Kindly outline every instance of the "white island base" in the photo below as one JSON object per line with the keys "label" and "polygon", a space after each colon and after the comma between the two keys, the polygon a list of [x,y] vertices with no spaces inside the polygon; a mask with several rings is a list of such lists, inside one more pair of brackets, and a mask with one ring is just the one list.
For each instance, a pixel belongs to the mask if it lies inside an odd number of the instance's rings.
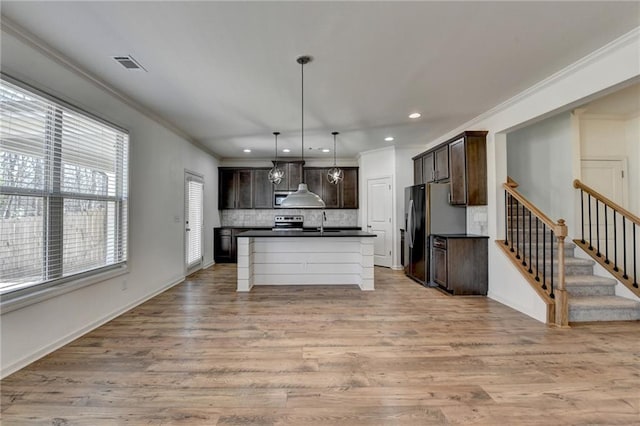
{"label": "white island base", "polygon": [[[237,243],[238,262],[237,267],[237,292],[249,292],[254,285],[358,285],[361,290],[374,290],[373,239],[371,234],[361,233],[355,236],[342,236],[335,238],[324,236],[282,236],[272,237],[266,236],[269,231],[263,231],[264,236],[238,236]],[[255,234],[261,231],[250,231],[244,234]]]}

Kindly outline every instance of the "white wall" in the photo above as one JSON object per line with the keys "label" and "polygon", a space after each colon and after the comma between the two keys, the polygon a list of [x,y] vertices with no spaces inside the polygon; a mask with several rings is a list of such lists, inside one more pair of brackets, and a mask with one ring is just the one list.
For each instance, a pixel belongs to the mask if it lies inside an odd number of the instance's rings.
{"label": "white wall", "polygon": [[205,183],[204,210],[204,264],[213,263],[212,228],[219,224],[217,205],[217,160],[206,153],[92,83],[46,53],[3,31],[1,40],[2,70],[7,73],[114,123],[130,131],[130,174],[129,273],[104,281],[13,311],[1,314],[1,368],[3,377],[136,305],[153,295],[184,279],[184,169],[203,175]]}
{"label": "white wall", "polygon": [[640,191],[636,190],[640,187],[640,117],[632,117],[608,115],[597,115],[585,114],[579,116],[579,123],[581,158],[597,158],[604,159],[613,157],[627,159],[627,206],[622,206],[637,214],[640,214]]}
{"label": "white wall", "polygon": [[563,218],[568,222],[575,218],[573,204],[563,201],[573,199],[574,190],[572,186],[573,179],[572,162],[572,133],[570,113],[565,112],[513,132],[507,134],[507,173],[519,184],[518,191],[539,208],[553,220]]}
{"label": "white wall", "polygon": [[[488,204],[487,208],[489,221],[488,226],[489,235],[492,240],[503,238],[503,222],[504,200],[502,186],[507,176],[507,145],[505,133],[512,130],[571,109],[590,100],[601,92],[614,90],[616,86],[626,84],[632,80],[640,78],[640,27],[625,35],[514,97],[442,136],[429,142],[427,146],[432,147],[448,139],[465,130],[487,130]],[[542,322],[545,318],[540,315],[542,302],[532,295],[524,278],[510,273],[503,255],[493,241],[489,242],[489,296]]]}
{"label": "white wall", "polygon": [[640,217],[640,115],[626,120],[626,151],[629,158],[628,164],[629,182],[629,210]]}

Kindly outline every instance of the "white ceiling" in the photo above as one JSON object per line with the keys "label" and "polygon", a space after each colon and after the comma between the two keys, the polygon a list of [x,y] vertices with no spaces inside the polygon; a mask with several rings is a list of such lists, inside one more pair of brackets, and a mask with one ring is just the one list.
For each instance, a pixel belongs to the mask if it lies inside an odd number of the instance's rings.
{"label": "white ceiling", "polygon": [[[458,126],[640,25],[640,3],[636,2],[178,2],[18,2],[2,0],[2,14],[68,57],[74,63],[128,96],[206,146],[222,158],[267,158],[273,156],[273,130],[281,131],[280,146],[292,149],[291,156],[300,156],[300,68],[295,59],[305,53],[315,58],[305,69],[305,146],[313,148],[332,147],[331,131],[338,130],[338,157],[354,157],[357,153],[390,145],[382,139],[390,134],[399,146],[420,146]],[[149,72],[127,71],[111,57],[132,54]],[[315,149],[305,152],[306,157],[332,156]],[[409,120],[408,114],[417,110],[423,114],[419,120]],[[242,148],[252,148],[252,154],[243,154]]]}

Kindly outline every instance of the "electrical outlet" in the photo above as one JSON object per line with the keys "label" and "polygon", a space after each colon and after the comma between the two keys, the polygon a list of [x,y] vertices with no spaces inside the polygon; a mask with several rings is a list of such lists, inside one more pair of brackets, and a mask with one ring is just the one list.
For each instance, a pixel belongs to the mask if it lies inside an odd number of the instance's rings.
{"label": "electrical outlet", "polygon": [[127,280],[125,278],[122,282],[122,286],[121,287],[122,291],[123,291],[127,290],[128,286]]}

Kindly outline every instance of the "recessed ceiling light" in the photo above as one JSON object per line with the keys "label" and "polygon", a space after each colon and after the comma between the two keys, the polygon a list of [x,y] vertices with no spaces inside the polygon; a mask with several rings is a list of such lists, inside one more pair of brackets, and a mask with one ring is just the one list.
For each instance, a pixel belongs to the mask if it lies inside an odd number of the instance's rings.
{"label": "recessed ceiling light", "polygon": [[282,152],[287,153],[291,152],[290,151],[290,149],[286,149],[286,148],[282,150]]}
{"label": "recessed ceiling light", "polygon": [[394,140],[394,137],[388,136],[390,137],[386,137],[384,140],[389,142]]}
{"label": "recessed ceiling light", "polygon": [[421,116],[421,114],[416,112],[415,113],[411,113],[409,116],[409,118],[413,119],[420,118]]}
{"label": "recessed ceiling light", "polygon": [[251,151],[251,149],[244,149],[243,152],[248,153],[252,152]]}
{"label": "recessed ceiling light", "polygon": [[323,154],[324,153],[326,153],[330,152],[330,149],[322,149]]}

